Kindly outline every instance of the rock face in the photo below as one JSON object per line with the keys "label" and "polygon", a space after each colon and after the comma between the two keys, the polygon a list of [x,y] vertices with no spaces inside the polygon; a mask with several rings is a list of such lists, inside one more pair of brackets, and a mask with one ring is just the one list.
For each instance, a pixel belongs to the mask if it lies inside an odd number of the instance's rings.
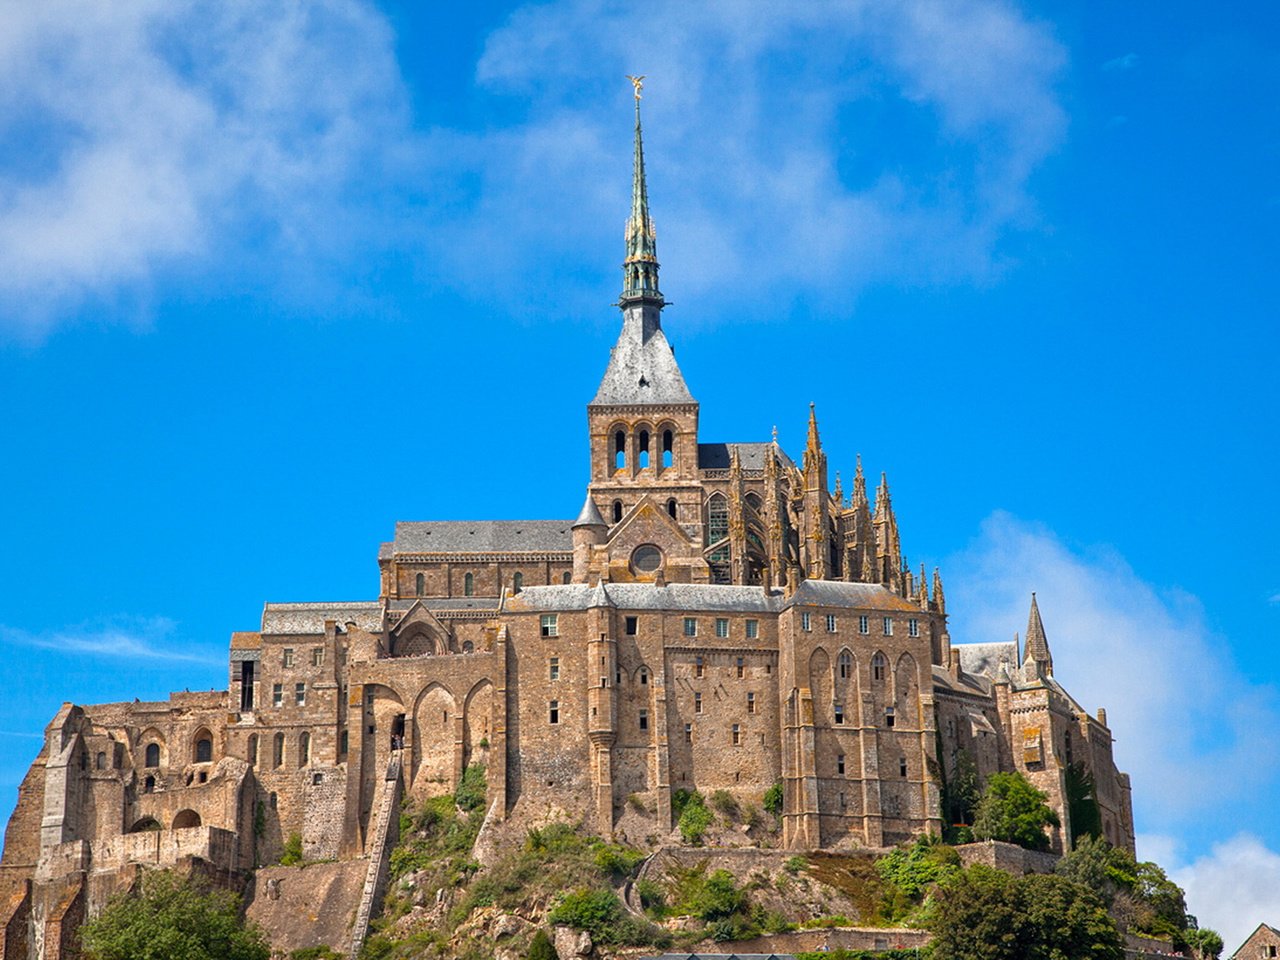
{"label": "rock face", "polygon": [[366,860],[353,860],[309,865],[305,867],[266,867],[257,871],[252,897],[247,908],[247,917],[268,930],[274,947],[285,953],[302,948],[324,945],[342,951],[348,945],[355,906],[359,901],[364,880]]}
{"label": "rock face", "polygon": [[556,926],[554,930],[554,946],[559,960],[579,960],[591,957],[593,953],[593,943],[589,933],[564,926]]}

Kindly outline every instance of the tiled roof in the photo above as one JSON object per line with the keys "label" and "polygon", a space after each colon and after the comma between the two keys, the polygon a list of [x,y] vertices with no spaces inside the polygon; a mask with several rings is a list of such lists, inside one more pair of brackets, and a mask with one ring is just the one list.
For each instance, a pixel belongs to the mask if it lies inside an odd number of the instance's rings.
{"label": "tiled roof", "polygon": [[329,620],[342,624],[353,621],[362,629],[373,632],[380,630],[382,625],[382,606],[378,601],[368,602],[270,603],[264,604],[261,634],[323,634],[325,622]]}
{"label": "tiled roof", "polygon": [[513,520],[509,521],[433,521],[419,522],[403,521],[396,524],[394,553],[572,552],[572,520]]}
{"label": "tiled roof", "polygon": [[673,351],[660,327],[652,330],[646,340],[639,316],[629,314],[625,319],[619,339],[612,350],[608,366],[592,403],[596,405],[674,404],[690,404],[694,402],[675,359]]}

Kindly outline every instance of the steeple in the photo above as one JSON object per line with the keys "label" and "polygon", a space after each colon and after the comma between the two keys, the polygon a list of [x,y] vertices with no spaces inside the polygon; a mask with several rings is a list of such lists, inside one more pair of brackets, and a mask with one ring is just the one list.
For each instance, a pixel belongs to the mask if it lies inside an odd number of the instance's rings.
{"label": "steeple", "polygon": [[826,457],[821,448],[815,404],[811,402],[808,429],[807,443],[804,455],[804,470],[806,474],[820,467],[825,467]]}
{"label": "steeple", "polygon": [[1033,591],[1026,635],[1023,662],[1032,661],[1039,665],[1044,675],[1053,676],[1053,663],[1052,658],[1039,611],[1035,593]]}
{"label": "steeple", "polygon": [[643,76],[627,78],[634,84],[635,110],[635,132],[631,212],[626,225],[626,255],[623,266],[624,282],[620,303],[623,307],[634,302],[650,303],[661,309],[665,302],[658,285],[658,263],[656,253],[656,235],[649,210],[644,162],[640,105]]}

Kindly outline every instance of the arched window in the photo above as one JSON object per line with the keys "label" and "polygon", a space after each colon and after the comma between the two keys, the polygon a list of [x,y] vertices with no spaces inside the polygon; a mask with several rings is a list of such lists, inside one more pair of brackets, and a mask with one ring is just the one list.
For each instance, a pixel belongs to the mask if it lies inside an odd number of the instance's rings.
{"label": "arched window", "polygon": [[571,571],[565,571],[562,575],[562,584],[569,584],[571,581]]}
{"label": "arched window", "polygon": [[278,768],[283,765],[285,736],[283,733],[277,733],[274,738],[273,761],[273,767]]}
{"label": "arched window", "polygon": [[212,762],[213,743],[211,737],[206,733],[199,736],[195,744],[195,762],[199,763]]}
{"label": "arched window", "polygon": [[148,775],[144,781],[144,793],[152,793],[155,788],[156,781],[155,777]]}
{"label": "arched window", "polygon": [[462,652],[465,654],[469,654],[474,652],[474,645],[472,641],[465,641],[462,646]]}
{"label": "arched window", "polygon": [[415,588],[416,596],[422,597],[425,593],[425,577],[423,573],[417,573],[415,580]]}
{"label": "arched window", "polygon": [[463,588],[464,596],[469,597],[474,596],[474,574],[469,572],[464,575],[464,586]]}
{"label": "arched window", "polygon": [[650,459],[649,452],[650,436],[648,430],[642,430],[639,435],[638,467],[641,469],[648,468]]}
{"label": "arched window", "polygon": [[97,769],[102,770],[106,769],[106,752],[97,752],[95,764]]}
{"label": "arched window", "polygon": [[299,767],[307,765],[310,761],[310,735],[306,732],[302,732],[299,737],[298,762]]}
{"label": "arched window", "polygon": [[885,678],[885,673],[887,665],[886,659],[882,653],[876,653],[873,657],[871,663],[873,681],[883,681]]}
{"label": "arched window", "polygon": [[729,533],[729,512],[727,499],[721,494],[717,493],[710,498],[708,505],[708,545],[714,544],[728,537]]}
{"label": "arched window", "polygon": [[677,502],[675,498],[672,498],[667,501],[667,512],[672,519],[677,519]]}
{"label": "arched window", "polygon": [[188,809],[179,812],[175,817],[173,823],[173,829],[186,829],[200,826],[202,821],[200,815],[195,811]]}
{"label": "arched window", "polygon": [[523,574],[520,572],[516,572],[513,577],[513,594],[519,594],[523,588]]}
{"label": "arched window", "polygon": [[150,768],[154,768],[160,766],[160,748],[158,744],[153,742],[147,745],[145,749],[145,767]]}
{"label": "arched window", "polygon": [[849,679],[852,675],[852,655],[847,651],[842,651],[838,658],[838,677],[841,679]]}
{"label": "arched window", "polygon": [[614,436],[614,451],[615,469],[620,470],[626,468],[626,435],[622,430],[618,430]]}
{"label": "arched window", "polygon": [[246,760],[252,766],[256,766],[258,761],[258,736],[255,733],[248,738],[247,753]]}
{"label": "arched window", "polygon": [[619,500],[615,500],[613,504],[613,523],[617,523],[621,522],[623,515],[623,503]]}
{"label": "arched window", "polygon": [[662,464],[665,469],[674,465],[674,434],[672,430],[664,430],[662,436]]}

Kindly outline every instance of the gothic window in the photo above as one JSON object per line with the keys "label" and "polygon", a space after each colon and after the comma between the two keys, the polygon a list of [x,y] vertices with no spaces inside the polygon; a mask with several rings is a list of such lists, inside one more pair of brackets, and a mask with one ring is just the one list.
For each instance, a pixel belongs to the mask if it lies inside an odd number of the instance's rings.
{"label": "gothic window", "polygon": [[474,574],[469,572],[464,575],[464,584],[463,588],[464,596],[469,597],[474,596]]}
{"label": "gothic window", "polygon": [[543,614],[540,619],[541,637],[558,637],[558,614]]}
{"label": "gothic window", "polygon": [[421,597],[425,595],[425,577],[423,573],[417,573],[415,580],[415,590],[416,596]]}
{"label": "gothic window", "polygon": [[258,759],[258,736],[255,734],[249,736],[247,745],[246,758],[250,766],[256,766]]}
{"label": "gothic window", "polygon": [[210,762],[212,758],[213,743],[211,738],[207,733],[199,736],[195,743],[195,762]]}
{"label": "gothic window", "polygon": [[154,768],[160,766],[160,746],[156,743],[149,743],[145,749],[145,767],[150,768]]}
{"label": "gothic window", "polygon": [[310,761],[310,736],[308,732],[304,732],[299,735],[298,762],[299,767],[307,765]]}
{"label": "gothic window", "polygon": [[519,594],[523,588],[523,574],[520,572],[516,572],[513,577],[513,594]]}
{"label": "gothic window", "polygon": [[841,679],[849,679],[852,675],[852,655],[847,651],[842,651],[838,658],[838,677]]}
{"label": "gothic window", "polygon": [[613,523],[618,523],[622,520],[624,508],[621,500],[615,500],[613,504]]}
{"label": "gothic window", "polygon": [[273,753],[273,768],[279,768],[284,763],[284,751],[285,735],[282,733],[277,733],[274,738]]}
{"label": "gothic window", "polygon": [[617,430],[614,436],[614,453],[615,469],[620,470],[626,468],[626,434],[621,430]]}
{"label": "gothic window", "polygon": [[710,499],[708,505],[708,545],[713,545],[727,538],[729,534],[729,512],[727,499],[721,494],[715,494]]}
{"label": "gothic window", "polygon": [[649,452],[650,436],[648,430],[642,430],[639,434],[638,468],[644,469],[649,466],[650,459]]}
{"label": "gothic window", "polygon": [[885,674],[887,666],[887,661],[883,654],[877,652],[873,657],[871,663],[873,681],[883,681],[885,678]]}
{"label": "gothic window", "polygon": [[672,498],[667,501],[667,512],[672,519],[677,519],[677,515],[678,505],[676,499]]}
{"label": "gothic window", "polygon": [[674,434],[672,430],[668,429],[663,431],[662,438],[662,464],[664,468],[673,467],[674,457]]}
{"label": "gothic window", "polygon": [[745,498],[747,504],[751,509],[757,513],[761,513],[762,502],[759,496],[754,493],[748,493]]}

